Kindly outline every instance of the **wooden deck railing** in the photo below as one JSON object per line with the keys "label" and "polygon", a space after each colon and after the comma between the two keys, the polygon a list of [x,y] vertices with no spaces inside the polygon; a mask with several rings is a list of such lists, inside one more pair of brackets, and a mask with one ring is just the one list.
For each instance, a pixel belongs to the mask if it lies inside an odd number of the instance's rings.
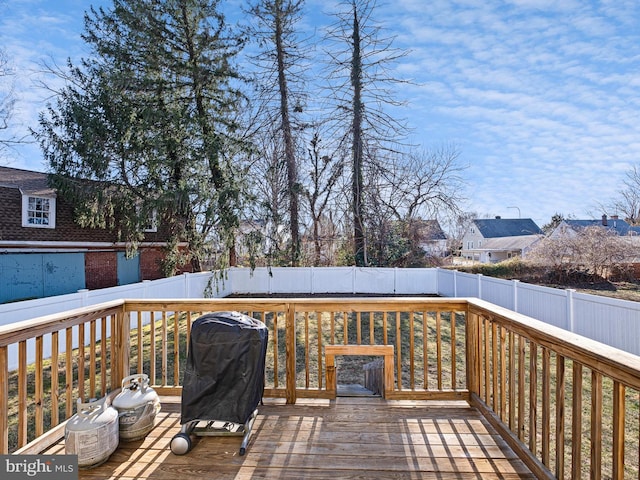
{"label": "wooden deck railing", "polygon": [[64,421],[74,413],[75,400],[102,396],[118,388],[122,378],[133,372],[147,373],[159,394],[180,395],[192,321],[210,311],[237,310],[264,321],[269,330],[265,395],[285,398],[290,404],[300,397],[332,398],[336,393],[327,387],[326,345],[393,345],[395,386],[385,397],[392,399],[466,400],[481,410],[540,478],[638,478],[638,458],[640,450],[640,359],[485,302],[471,299],[417,298],[339,298],[315,299],[121,300],[11,325],[0,327],[0,452],[36,453],[62,436]]}

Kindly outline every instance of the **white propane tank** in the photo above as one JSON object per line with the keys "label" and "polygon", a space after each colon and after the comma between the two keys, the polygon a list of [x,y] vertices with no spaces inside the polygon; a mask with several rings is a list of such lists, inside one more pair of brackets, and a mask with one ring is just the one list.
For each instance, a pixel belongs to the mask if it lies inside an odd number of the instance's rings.
{"label": "white propane tank", "polygon": [[158,395],[149,385],[149,377],[145,374],[136,374],[125,377],[122,381],[122,387],[121,392],[117,395],[113,401],[113,405],[119,413],[119,431],[120,439],[124,441],[131,441],[143,438],[152,430],[155,424],[155,418],[161,407]]}
{"label": "white propane tank", "polygon": [[83,403],[79,398],[77,404],[77,413],[69,419],[65,427],[65,454],[78,455],[78,468],[92,468],[105,462],[118,446],[118,439],[119,427],[117,410],[111,406],[107,396],[99,400]]}

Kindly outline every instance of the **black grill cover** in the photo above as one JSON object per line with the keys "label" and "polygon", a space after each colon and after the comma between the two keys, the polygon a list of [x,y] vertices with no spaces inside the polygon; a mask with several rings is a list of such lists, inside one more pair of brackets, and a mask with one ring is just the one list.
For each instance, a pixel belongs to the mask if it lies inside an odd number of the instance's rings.
{"label": "black grill cover", "polygon": [[218,420],[239,423],[245,423],[260,402],[264,388],[265,359],[268,339],[268,331],[264,323],[237,312],[217,312],[204,315],[195,321],[192,326],[182,393],[181,423],[185,424],[194,420]]}

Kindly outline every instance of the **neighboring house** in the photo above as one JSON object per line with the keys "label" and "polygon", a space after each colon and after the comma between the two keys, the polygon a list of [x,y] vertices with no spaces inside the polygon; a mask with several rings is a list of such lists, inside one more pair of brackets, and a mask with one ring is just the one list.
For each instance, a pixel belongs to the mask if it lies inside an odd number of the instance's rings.
{"label": "neighboring house", "polygon": [[550,237],[556,237],[560,235],[573,234],[579,230],[589,227],[599,227],[604,228],[621,236],[640,236],[640,227],[635,226],[631,226],[624,220],[619,219],[618,215],[614,215],[609,218],[607,215],[603,215],[601,220],[579,220],[565,219],[551,232]]}
{"label": "neighboring house", "polygon": [[72,206],[48,186],[46,173],[4,167],[0,167],[0,303],[30,298],[37,298],[74,292],[81,288],[94,289],[128,284],[162,277],[160,266],[166,238],[161,229],[151,225],[134,258],[126,258],[126,244],[117,240],[116,233],[107,230],[83,228],[74,222]]}
{"label": "neighboring house", "polygon": [[420,241],[420,245],[427,255],[433,257],[445,257],[448,253],[448,239],[437,220],[417,220],[418,224],[418,233]]}
{"label": "neighboring house", "polygon": [[485,263],[495,263],[515,257],[523,257],[534,244],[544,236],[542,230],[530,219],[504,219],[497,217],[493,219],[474,219],[462,238],[461,257],[467,260]]}

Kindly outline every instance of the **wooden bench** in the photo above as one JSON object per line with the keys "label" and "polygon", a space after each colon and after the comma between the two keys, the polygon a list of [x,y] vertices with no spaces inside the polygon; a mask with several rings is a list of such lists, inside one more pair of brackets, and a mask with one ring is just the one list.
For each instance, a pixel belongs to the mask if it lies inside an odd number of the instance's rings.
{"label": "wooden bench", "polygon": [[337,383],[335,363],[335,355],[382,356],[384,363],[384,391],[381,393],[384,399],[386,392],[392,392],[394,389],[394,345],[326,345],[325,350],[326,374],[326,382],[327,390],[335,399],[337,392]]}

